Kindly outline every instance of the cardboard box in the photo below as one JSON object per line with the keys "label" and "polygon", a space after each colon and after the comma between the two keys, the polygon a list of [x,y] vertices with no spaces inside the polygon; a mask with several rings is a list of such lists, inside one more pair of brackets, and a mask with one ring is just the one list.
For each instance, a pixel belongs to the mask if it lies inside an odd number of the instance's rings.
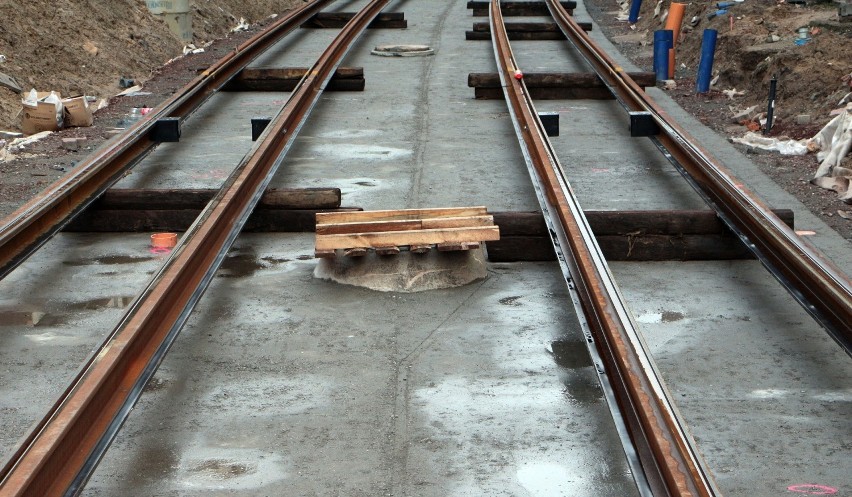
{"label": "cardboard box", "polygon": [[87,127],[93,125],[93,112],[86,99],[85,96],[79,96],[62,100],[64,111],[64,125],[70,127]]}
{"label": "cardboard box", "polygon": [[[38,101],[33,105],[22,101],[22,121],[21,126],[22,130],[25,134],[29,135],[44,131],[56,131],[62,127],[63,119],[63,113],[61,100],[58,104],[43,102],[46,97],[50,96],[50,92],[38,92]],[[57,97],[61,98],[60,94],[56,93]]]}

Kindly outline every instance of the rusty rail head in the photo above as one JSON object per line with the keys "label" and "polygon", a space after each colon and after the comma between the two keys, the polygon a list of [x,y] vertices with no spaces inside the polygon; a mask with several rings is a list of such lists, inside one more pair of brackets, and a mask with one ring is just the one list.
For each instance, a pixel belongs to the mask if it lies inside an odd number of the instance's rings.
{"label": "rusty rail head", "polygon": [[206,288],[295,138],[332,74],[349,48],[389,0],[372,0],[343,29],[302,80],[287,102],[252,149],[229,177],[222,188],[183,237],[161,269],[131,306],[120,323],[82,370],[74,383],[57,402],[54,408],[33,431],[0,473],[0,497],[18,496],[47,497],[78,494],[101,458]]}
{"label": "rusty rail head", "polygon": [[654,496],[695,496],[710,497],[718,494],[684,426],[681,422],[640,336],[602,255],[592,232],[568,183],[536,112],[520,72],[517,80],[514,76],[519,69],[512,53],[498,0],[492,0],[490,11],[491,30],[495,53],[505,95],[517,134],[544,212],[551,218],[550,225],[557,234],[553,242],[572,292],[577,298],[576,303],[606,368],[606,374],[617,398],[618,408],[635,447],[644,481],[637,480],[640,490],[645,481]]}
{"label": "rusty rail head", "polygon": [[124,173],[158,145],[149,139],[149,134],[157,120],[166,117],[178,117],[183,121],[254,59],[317,12],[332,0],[313,0],[287,13],[263,31],[246,41],[206,70],[113,141],[109,142],[82,161],[68,173],[0,222],[0,280],[26,259],[113,184],[123,177]]}
{"label": "rusty rail head", "polygon": [[650,112],[662,132],[652,140],[726,223],[779,281],[848,353],[852,355],[852,280],[820,251],[777,217],[766,204],[728,169],[704,149],[634,82],[620,66],[596,45],[556,0],[546,0],[551,13],[570,43],[576,47],[623,105],[630,110]]}

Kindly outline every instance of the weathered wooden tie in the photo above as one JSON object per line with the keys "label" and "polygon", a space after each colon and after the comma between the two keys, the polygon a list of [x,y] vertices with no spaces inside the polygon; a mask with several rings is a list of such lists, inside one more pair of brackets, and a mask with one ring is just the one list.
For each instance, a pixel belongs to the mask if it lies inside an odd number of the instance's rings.
{"label": "weathered wooden tie", "polygon": [[[751,253],[736,236],[731,233],[711,210],[688,210],[684,211],[584,211],[604,256],[609,261],[729,260],[754,258]],[[495,222],[501,229],[501,240],[487,243],[488,259],[493,262],[544,261],[556,260],[548,230],[540,212],[495,212],[494,216]],[[794,222],[794,211],[787,209],[773,210],[786,223],[792,227]]]}
{"label": "weathered wooden tie", "polygon": [[[502,15],[506,17],[517,16],[550,16],[546,3],[543,1],[500,1]],[[475,17],[487,17],[490,2],[483,0],[476,0],[467,2],[467,8],[473,11],[472,15]],[[577,5],[577,1],[564,1],[560,4],[571,14]]]}
{"label": "weathered wooden tie", "polygon": [[334,257],[337,250],[342,250],[344,256],[361,256],[374,249],[378,255],[395,255],[405,248],[414,253],[428,252],[433,246],[440,251],[460,251],[478,248],[482,242],[499,240],[499,229],[485,207],[465,207],[459,208],[416,209],[333,213],[319,213],[316,217],[316,257]]}
{"label": "weathered wooden tie", "polygon": [[[74,232],[135,232],[158,231],[185,231],[195,220],[202,210],[218,191],[213,189],[150,190],[132,189],[110,189],[63,230]],[[293,232],[314,231],[316,212],[361,210],[357,208],[341,208],[341,193],[339,188],[303,188],[299,189],[270,189],[265,192],[243,231],[270,232]]]}
{"label": "weathered wooden tie", "polygon": [[[506,23],[505,25],[509,40],[566,40],[565,36],[556,23],[546,22],[517,22],[513,23]],[[473,29],[466,32],[466,40],[491,40],[490,25],[488,22],[478,22],[473,24]],[[578,24],[584,31],[588,32],[592,30],[593,26],[591,22],[578,22]]]}
{"label": "weathered wooden tie", "polygon": [[[593,73],[524,73],[523,78],[531,97],[539,100],[562,99],[613,99],[612,94],[599,77]],[[474,88],[475,99],[500,99],[504,98],[498,73],[470,73],[468,77],[468,86]],[[654,72],[629,72],[628,75],[641,87],[655,86],[656,81]]]}
{"label": "weathered wooden tie", "polygon": [[[336,28],[341,28],[354,17],[355,12],[319,12],[300,26],[303,28],[315,29]],[[388,12],[386,13],[381,13],[368,25],[368,29],[402,29],[407,28],[407,21],[404,17],[404,12]]]}
{"label": "weathered wooden tie", "polygon": [[[493,262],[538,261],[554,260],[554,254],[546,226],[539,212],[501,212],[489,214],[482,207],[443,209],[440,216],[433,215],[435,210],[393,211],[364,212],[358,207],[340,207],[341,192],[335,188],[268,189],[243,230],[249,232],[311,232],[317,230],[317,216],[332,216],[334,221],[318,228],[325,235],[345,235],[353,230],[384,234],[413,229],[431,230],[488,228],[492,221],[499,228],[500,240],[487,240],[488,258]],[[712,211],[585,211],[586,216],[607,259],[640,261],[687,260],[718,260],[751,258],[750,254],[738,239],[729,232]],[[64,229],[73,232],[120,232],[185,231],[215,194],[216,190],[149,190],[111,189]],[[449,249],[468,250],[478,246],[473,238],[460,241],[456,240],[408,241],[408,250],[415,253]],[[380,254],[396,254],[402,245],[384,240],[346,252],[351,256],[367,254],[369,248]],[[793,226],[793,211],[785,209],[773,211],[788,225]],[[325,253],[334,256],[334,249]]]}
{"label": "weathered wooden tie", "polygon": [[[293,91],[309,68],[303,67],[251,67],[243,70],[222,89],[225,91]],[[340,67],[333,74],[325,90],[338,91],[363,91],[365,87],[365,80],[363,67]]]}

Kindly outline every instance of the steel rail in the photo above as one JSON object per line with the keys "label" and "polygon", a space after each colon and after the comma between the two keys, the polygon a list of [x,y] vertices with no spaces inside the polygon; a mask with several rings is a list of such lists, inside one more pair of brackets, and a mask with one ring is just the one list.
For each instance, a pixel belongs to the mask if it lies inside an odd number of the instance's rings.
{"label": "steel rail", "polygon": [[262,53],[315,14],[332,0],[313,0],[285,14],[271,26],[246,41],[206,70],[117,138],[97,150],[61,178],[0,222],[0,280],[25,260],[125,174],[131,168],[155,148],[157,144],[149,136],[158,119],[176,116],[183,121]]}
{"label": "steel rail", "polygon": [[221,189],[186,233],[158,273],[151,280],[98,351],[83,368],[73,384],[51,412],[37,427],[0,473],[0,497],[20,496],[43,497],[78,495],[115,436],[212,279],[215,273],[283,159],[327,83],[349,49],[389,0],[372,0],[342,30],[294,90],[289,99]]}
{"label": "steel rail", "polygon": [[661,130],[660,136],[651,137],[652,141],[717,213],[726,224],[746,245],[793,296],[828,332],[848,353],[852,355],[852,280],[812,244],[800,237],[773,213],[766,204],[728,169],[704,149],[657,104],[648,96],[618,64],[595,44],[556,0],[546,0],[549,10],[566,37],[590,64],[622,105],[629,110],[649,112]]}
{"label": "steel rail", "polygon": [[712,496],[719,495],[685,427],[682,423],[621,295],[573,191],[561,172],[561,166],[538,117],[511,50],[498,0],[492,0],[490,7],[491,32],[497,64],[510,114],[543,211],[551,232],[553,243],[599,373],[606,394],[611,387],[619,408],[613,415],[617,429],[625,428],[629,433],[625,451],[642,495],[667,496]]}

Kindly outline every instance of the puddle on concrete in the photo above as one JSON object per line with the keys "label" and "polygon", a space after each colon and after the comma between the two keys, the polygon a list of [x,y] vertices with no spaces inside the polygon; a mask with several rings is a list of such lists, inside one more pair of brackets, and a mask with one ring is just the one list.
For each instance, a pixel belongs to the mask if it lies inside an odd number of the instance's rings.
{"label": "puddle on concrete", "polygon": [[115,308],[121,309],[127,307],[133,300],[134,296],[117,296],[100,298],[79,302],[60,303],[50,307],[66,310],[70,312],[56,312],[41,310],[0,310],[0,326],[56,326],[66,324],[70,318],[70,313],[75,312]]}
{"label": "puddle on concrete", "polygon": [[412,154],[412,150],[390,147],[383,147],[378,145],[334,143],[336,144],[324,144],[316,147],[316,154],[319,156],[331,157],[346,161],[361,159],[376,160],[395,160],[407,157]]}
{"label": "puddle on concrete", "polygon": [[117,265],[130,264],[148,261],[154,257],[114,255],[115,256],[107,256],[96,258],[83,259],[71,261],[63,261],[63,265],[74,266],[85,266],[98,264],[105,265]]}
{"label": "puddle on concrete", "polygon": [[257,466],[250,463],[237,462],[218,459],[203,461],[203,462],[190,470],[191,472],[200,473],[206,473],[214,478],[221,479],[229,479],[257,472]]}
{"label": "puddle on concrete", "polygon": [[72,303],[68,304],[68,308],[73,311],[96,310],[106,308],[117,308],[121,309],[126,307],[133,301],[134,297],[132,296],[118,296],[114,297],[109,297],[93,299],[86,301]]}
{"label": "puddle on concrete", "polygon": [[226,257],[217,273],[217,277],[236,278],[240,278],[253,276],[259,270],[266,269],[276,265],[290,261],[290,259],[267,256],[259,259],[255,253],[251,252],[241,253],[230,254]]}
{"label": "puddle on concrete", "polygon": [[0,314],[0,326],[30,326],[37,327],[60,326],[68,323],[70,316],[65,313],[48,313],[37,311],[2,311]]}
{"label": "puddle on concrete", "polygon": [[287,478],[287,471],[280,456],[252,449],[228,447],[218,445],[213,447],[201,447],[189,446],[178,466],[178,479],[185,487],[215,491],[218,496],[224,490],[257,489]]}
{"label": "puddle on concrete", "polygon": [[371,129],[360,129],[356,130],[338,130],[319,134],[318,136],[322,138],[345,139],[362,138],[366,138],[378,136],[382,134],[383,131]]}
{"label": "puddle on concrete", "polygon": [[357,185],[371,187],[376,186],[376,183],[368,181],[358,181],[358,182],[353,183]]}
{"label": "puddle on concrete", "polygon": [[175,450],[160,445],[152,444],[152,446],[142,446],[135,452],[132,464],[132,470],[125,473],[126,483],[132,488],[138,488],[150,483],[152,476],[162,480],[168,475],[172,475],[179,463],[178,455]]}
{"label": "puddle on concrete", "polygon": [[531,463],[523,464],[517,471],[517,478],[519,482],[531,496],[542,496],[563,495],[563,492],[570,490],[574,485],[572,476],[567,467],[556,463],[546,462],[540,463]]}
{"label": "puddle on concrete", "polygon": [[582,374],[582,368],[591,368],[593,364],[586,346],[582,341],[553,341],[548,351],[560,369],[558,373],[560,380],[565,387],[563,393],[576,402],[582,404],[592,404],[598,402],[603,396],[599,385],[592,374]]}
{"label": "puddle on concrete", "polygon": [[682,320],[686,317],[683,313],[675,311],[663,311],[661,312],[656,312],[644,313],[636,317],[637,322],[647,324],[669,323]]}
{"label": "puddle on concrete", "polygon": [[592,362],[587,347],[584,342],[564,341],[555,341],[551,343],[551,347],[549,351],[558,365],[565,368],[572,369],[578,369],[592,366]]}
{"label": "puddle on concrete", "polygon": [[45,317],[45,312],[31,311],[0,310],[0,326],[33,326],[39,323]]}
{"label": "puddle on concrete", "polygon": [[261,260],[267,262],[271,264],[277,264],[291,261],[291,259],[285,258],[278,258],[270,256],[265,256],[267,257],[262,257]]}
{"label": "puddle on concrete", "polygon": [[155,377],[147,384],[144,390],[146,392],[153,392],[165,389],[169,386],[171,382],[167,379]]}
{"label": "puddle on concrete", "polygon": [[512,296],[510,297],[506,297],[499,300],[499,303],[503,305],[512,306],[519,306],[523,305],[518,301],[523,297],[519,296]]}
{"label": "puddle on concrete", "polygon": [[49,331],[48,332],[36,334],[28,334],[23,336],[37,344],[48,344],[61,346],[66,345],[73,345],[79,342],[79,338],[71,335],[66,335]]}
{"label": "puddle on concrete", "polygon": [[563,393],[576,403],[583,405],[597,404],[603,397],[603,393],[597,379],[591,375],[578,375],[576,372],[563,369],[559,372],[560,379],[565,387]]}

